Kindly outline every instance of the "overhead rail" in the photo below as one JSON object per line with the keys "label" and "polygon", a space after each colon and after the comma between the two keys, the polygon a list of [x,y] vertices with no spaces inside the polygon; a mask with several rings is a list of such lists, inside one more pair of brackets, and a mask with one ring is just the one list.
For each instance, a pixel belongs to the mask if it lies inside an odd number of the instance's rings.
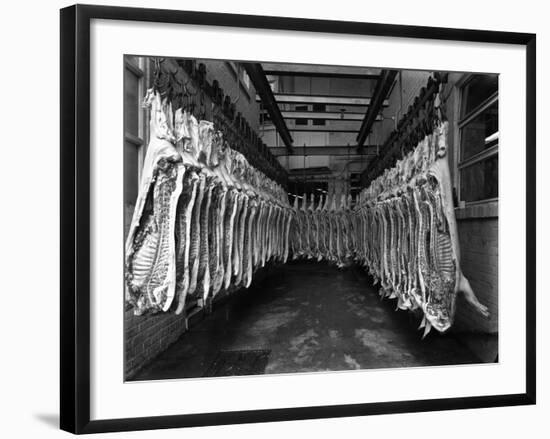
{"label": "overhead rail", "polygon": [[273,180],[286,187],[288,182],[288,176],[286,170],[273,155],[243,115],[237,111],[236,102],[219,86],[219,82],[215,79],[211,83],[206,80],[207,69],[205,64],[193,59],[165,58],[152,58],[154,70],[154,85],[161,95],[169,99],[172,103],[173,108],[184,106],[199,119],[211,120],[229,142],[232,148],[242,153],[252,165]]}
{"label": "overhead rail", "polygon": [[361,147],[370,133],[374,123],[377,119],[387,97],[388,93],[392,86],[397,74],[397,70],[382,70],[378,81],[375,88],[371,104],[368,108],[364,117],[357,139],[357,144]]}
{"label": "overhead rail", "polygon": [[421,89],[418,95],[398,123],[396,129],[392,131],[380,149],[380,154],[366,167],[361,176],[361,185],[366,188],[373,180],[383,173],[385,169],[390,168],[395,165],[396,161],[401,158],[414,148],[421,139],[432,132],[437,120],[445,119],[445,102],[439,102],[439,112],[436,111],[435,101],[442,84],[447,83],[448,73],[434,72],[433,76],[429,76],[426,86]]}
{"label": "overhead rail", "polygon": [[293,140],[284,120],[265,74],[260,63],[243,63],[245,70],[253,84],[260,99],[264,107],[270,115],[271,120],[275,126],[279,134],[281,139],[290,152],[292,149]]}

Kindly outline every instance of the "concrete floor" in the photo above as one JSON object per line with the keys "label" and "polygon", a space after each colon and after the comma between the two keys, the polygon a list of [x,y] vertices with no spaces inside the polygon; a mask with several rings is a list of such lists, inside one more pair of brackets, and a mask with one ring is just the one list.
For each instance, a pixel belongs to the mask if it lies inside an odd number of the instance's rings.
{"label": "concrete floor", "polygon": [[[494,360],[475,353],[456,335],[442,335],[433,331],[422,341],[422,332],[416,330],[419,322],[411,313],[394,310],[395,302],[390,300],[380,301],[377,290],[359,268],[350,268],[341,270],[326,264],[306,261],[293,263],[273,269],[268,278],[220,306],[187,332],[175,343],[137,374],[132,380],[146,380],[193,377],[202,377],[220,351],[270,349],[270,353],[264,373],[285,373],[358,369],[477,363]],[[490,346],[497,346],[495,335],[489,341]],[[480,341],[487,344],[487,336],[482,336]],[[471,348],[472,335],[468,339]]]}

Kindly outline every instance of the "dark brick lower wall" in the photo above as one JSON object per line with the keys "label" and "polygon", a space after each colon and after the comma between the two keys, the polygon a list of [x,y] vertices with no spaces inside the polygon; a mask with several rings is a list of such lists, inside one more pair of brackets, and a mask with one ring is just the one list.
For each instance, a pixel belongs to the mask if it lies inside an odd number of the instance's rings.
{"label": "dark brick lower wall", "polygon": [[[133,309],[129,307],[125,310],[124,321],[124,338],[125,348],[124,375],[126,380],[130,379],[142,368],[178,339],[186,330],[185,318],[181,315],[176,315],[172,312],[151,315],[137,316],[133,315]],[[212,307],[222,306],[227,300],[246,289],[241,289],[226,291],[220,291],[213,302]],[[261,284],[270,274],[274,269],[276,265],[267,265],[254,273],[253,286]],[[188,327],[196,325],[204,317],[204,310],[196,308],[189,312]]]}
{"label": "dark brick lower wall", "polygon": [[173,313],[161,313],[153,315],[141,316],[134,316],[132,308],[125,311],[124,321],[125,329],[125,375],[126,379],[131,378],[138,370],[168,347],[172,343],[185,331],[185,319],[180,315],[178,316]]}
{"label": "dark brick lower wall", "polygon": [[457,311],[454,329],[471,332],[492,333],[498,333],[498,218],[465,219],[458,221],[458,228],[461,250],[461,265],[463,272],[468,279],[479,300],[489,308],[491,316],[488,320],[480,315],[459,295],[457,302]]}

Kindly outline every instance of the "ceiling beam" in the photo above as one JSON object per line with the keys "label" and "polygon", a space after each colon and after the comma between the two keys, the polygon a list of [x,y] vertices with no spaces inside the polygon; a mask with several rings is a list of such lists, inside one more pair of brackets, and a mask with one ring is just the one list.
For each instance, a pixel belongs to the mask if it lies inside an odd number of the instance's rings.
{"label": "ceiling beam", "polygon": [[297,168],[289,170],[289,177],[300,177],[310,175],[308,176],[317,175],[328,175],[332,173],[331,169],[327,167],[311,167],[307,168]]}
{"label": "ceiling beam", "polygon": [[[322,104],[331,105],[354,106],[369,106],[371,103],[371,98],[369,97],[347,96],[331,95],[309,95],[297,94],[277,93],[273,95],[278,104]],[[383,105],[388,105],[388,101],[384,101]],[[257,101],[263,101],[263,99],[257,99]]]}
{"label": "ceiling beam", "polygon": [[[364,113],[348,112],[340,113],[342,112],[326,112],[304,111],[288,111],[282,110],[281,113],[285,120],[304,119],[322,119],[331,121],[354,122],[358,122],[364,120]],[[383,120],[383,116],[378,115],[376,120],[379,121]],[[267,120],[263,125],[269,125],[271,121]],[[265,110],[261,113],[266,114]]]}
{"label": "ceiling beam", "polygon": [[[344,121],[353,126],[349,126],[344,128],[339,128],[332,125],[298,125],[289,127],[289,132],[302,132],[325,133],[359,133],[359,123],[357,126],[353,125],[356,121]],[[266,125],[259,130],[265,132],[273,131],[276,129],[273,125]]]}
{"label": "ceiling beam", "polygon": [[333,156],[341,156],[346,157],[349,155],[350,157],[359,156],[376,156],[376,146],[363,147],[360,154],[355,144],[354,146],[309,146],[303,147],[293,146],[293,154],[290,154],[285,147],[270,147],[269,150],[275,157],[291,155],[302,156],[324,156],[328,155]]}
{"label": "ceiling beam", "polygon": [[372,99],[372,103],[368,108],[363,121],[357,137],[357,143],[361,148],[372,129],[373,124],[376,120],[385,102],[387,102],[386,98],[392,86],[397,74],[397,70],[382,70],[380,77],[376,85]]}
{"label": "ceiling beam", "polygon": [[243,63],[243,65],[258,94],[261,99],[263,106],[268,112],[280,136],[286,147],[291,151],[293,140],[282,116],[279,108],[263,70],[261,64],[257,63]]}
{"label": "ceiling beam", "polygon": [[343,75],[351,77],[379,76],[380,69],[351,66],[334,66],[320,65],[298,64],[272,63],[262,63],[262,66],[265,71],[272,75],[288,74],[294,76],[318,76],[322,77],[328,75]]}
{"label": "ceiling beam", "polygon": [[[322,119],[334,121],[361,121],[364,117],[364,113],[346,112],[326,112],[304,111],[283,111],[281,112],[284,119],[295,119],[299,118],[312,119]],[[383,118],[379,117],[379,121]]]}
{"label": "ceiling beam", "polygon": [[365,74],[343,73],[316,72],[306,71],[301,72],[285,71],[265,70],[265,74],[268,76],[282,76],[303,77],[320,78],[341,79],[364,80],[378,80],[380,75],[376,74]]}
{"label": "ceiling beam", "polygon": [[342,120],[353,121],[362,120],[364,113],[328,112],[304,111],[282,111],[283,118],[288,119],[304,118],[309,119],[317,119],[338,120]]}
{"label": "ceiling beam", "polygon": [[310,126],[302,125],[304,126],[297,125],[299,126],[289,128],[290,132],[310,132],[333,133],[359,133],[359,128],[337,128],[330,126],[326,126],[321,125],[317,126]]}

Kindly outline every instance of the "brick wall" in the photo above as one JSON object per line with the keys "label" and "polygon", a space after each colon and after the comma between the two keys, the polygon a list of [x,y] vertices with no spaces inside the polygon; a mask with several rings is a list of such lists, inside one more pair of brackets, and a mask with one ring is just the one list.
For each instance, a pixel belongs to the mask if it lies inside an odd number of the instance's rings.
{"label": "brick wall", "polygon": [[126,379],[130,378],[142,367],[149,361],[154,358],[163,351],[171,344],[178,339],[181,334],[185,331],[185,319],[180,315],[178,316],[173,313],[162,313],[146,316],[134,316],[132,308],[125,310],[124,321],[125,353],[125,375]]}
{"label": "brick wall", "polygon": [[472,218],[458,221],[458,228],[461,252],[461,265],[464,275],[468,278],[473,289],[481,303],[488,306],[491,316],[488,320],[479,314],[459,295],[455,325],[457,331],[493,333],[498,332],[498,218]]}
{"label": "brick wall", "polygon": [[[181,315],[176,315],[172,312],[165,313],[161,312],[153,315],[135,316],[131,307],[127,306],[124,316],[124,343],[125,347],[124,368],[124,375],[126,380],[130,379],[142,368],[178,339],[186,330],[185,318]],[[230,290],[223,290],[218,293],[212,304],[213,309],[222,306],[236,295],[245,293],[248,289],[230,287]],[[274,271],[277,264],[269,263],[264,267],[258,268],[254,274],[251,289],[261,285]],[[204,316],[204,309],[199,307],[193,307],[188,314],[188,327],[190,328],[200,323]]]}

